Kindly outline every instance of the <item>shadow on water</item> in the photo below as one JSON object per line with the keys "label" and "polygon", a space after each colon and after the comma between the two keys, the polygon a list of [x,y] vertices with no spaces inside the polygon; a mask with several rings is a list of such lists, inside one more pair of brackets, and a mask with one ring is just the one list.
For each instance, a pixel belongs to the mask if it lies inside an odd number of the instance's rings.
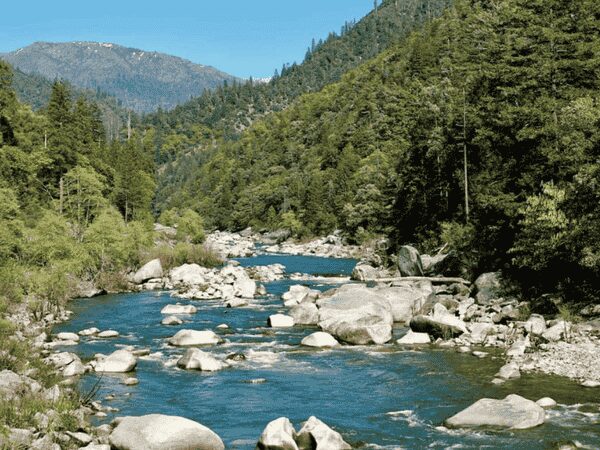
{"label": "shadow on water", "polygon": [[[140,359],[135,375],[141,383],[133,388],[121,384],[126,375],[104,375],[97,397],[100,401],[110,394],[114,398],[103,403],[120,410],[97,422],[109,422],[115,415],[136,415],[154,413],[179,415],[199,421],[217,432],[231,449],[252,449],[266,424],[277,417],[286,416],[297,426],[312,414],[339,430],[350,443],[363,448],[501,448],[540,449],[557,448],[557,444],[576,440],[594,449],[600,444],[600,413],[598,399],[591,398],[592,393],[563,378],[528,375],[500,386],[489,383],[503,362],[498,352],[483,360],[449,350],[429,349],[406,350],[395,345],[343,347],[335,350],[314,350],[297,346],[303,337],[315,331],[315,327],[298,327],[282,330],[267,329],[266,322],[269,315],[284,310],[279,296],[297,281],[282,280],[266,284],[269,295],[258,300],[249,308],[227,309],[215,301],[190,301],[171,298],[168,292],[111,295],[90,300],[78,300],[69,305],[76,314],[55,331],[76,331],[93,326],[120,331],[119,338],[106,340],[83,338],[81,345],[64,349],[76,351],[84,358],[92,358],[95,353],[110,353],[119,346],[150,347],[152,354]],[[550,395],[562,405],[548,413],[547,423],[537,428],[518,432],[449,431],[439,427],[445,419],[482,397],[501,398],[511,392],[533,399]],[[226,340],[223,344],[205,349],[221,359],[232,353],[244,353],[248,359],[222,371],[208,374],[181,370],[169,365],[185,351],[167,346],[166,339],[184,328],[216,330]],[[289,272],[349,275],[356,261],[293,256],[262,256],[240,259],[242,266],[283,263]],[[176,301],[197,305],[199,314],[184,316],[184,325],[169,327],[160,325],[162,306]],[[81,378],[80,388],[88,391],[98,379],[92,374]],[[402,326],[394,329],[395,340],[407,331]],[[312,282],[299,282],[321,289],[331,288]],[[230,330],[215,329],[221,323],[229,324]],[[265,383],[249,383],[264,377]]]}

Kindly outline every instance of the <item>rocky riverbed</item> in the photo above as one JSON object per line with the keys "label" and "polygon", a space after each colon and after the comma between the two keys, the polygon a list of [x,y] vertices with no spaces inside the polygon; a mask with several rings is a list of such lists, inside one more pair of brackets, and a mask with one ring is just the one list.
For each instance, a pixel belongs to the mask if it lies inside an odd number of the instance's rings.
{"label": "rocky riverbed", "polygon": [[[283,443],[290,448],[302,447],[307,427],[319,430],[319,436],[343,449],[361,442],[415,448],[438,442],[443,446],[459,444],[523,448],[520,439],[537,440],[541,448],[549,442],[576,443],[569,430],[579,430],[579,443],[598,442],[587,420],[600,420],[600,410],[594,396],[594,365],[581,372],[573,362],[570,373],[553,370],[564,346],[597,345],[593,327],[527,315],[525,303],[499,296],[497,274],[485,274],[471,286],[467,283],[394,280],[367,285],[347,282],[354,262],[328,258],[278,257],[265,255],[246,258],[217,270],[191,269],[189,278],[177,278],[178,268],[140,282],[143,289],[168,288],[174,291],[149,291],[129,297],[99,297],[100,304],[78,303],[74,318],[59,331],[79,335],[56,334],[52,342],[45,343],[49,351],[64,351],[54,356],[66,370],[70,365],[91,374],[81,379],[82,389],[88,389],[102,372],[104,385],[92,412],[107,434],[93,439],[96,444],[115,444],[111,437],[121,424],[109,421],[121,412],[140,417],[155,413],[192,418],[216,434],[228,448],[253,448],[260,439],[264,448],[275,448]],[[450,430],[484,427],[533,428],[524,436]],[[539,371],[573,377],[577,383],[543,378]],[[319,281],[322,274],[339,274],[337,286]],[[570,358],[584,366],[595,350],[588,346],[584,356]],[[457,375],[468,381],[463,390],[449,381]],[[191,394],[203,398],[203,407],[183,399]],[[308,269],[313,273],[293,279],[290,275]],[[240,417],[240,410],[253,411],[253,417]],[[264,403],[260,408],[254,400],[258,394]],[[218,417],[208,412],[211,408],[222,411]],[[508,410],[513,422],[502,421]],[[474,412],[483,405],[487,415]],[[405,386],[396,395],[396,382]],[[219,405],[237,405],[232,411]],[[104,317],[119,317],[118,324]],[[581,414],[574,404],[584,405]],[[239,284],[247,286],[243,296]],[[160,392],[166,382],[170,390]],[[361,413],[353,412],[359,403]],[[365,425],[371,420],[376,428]]]}

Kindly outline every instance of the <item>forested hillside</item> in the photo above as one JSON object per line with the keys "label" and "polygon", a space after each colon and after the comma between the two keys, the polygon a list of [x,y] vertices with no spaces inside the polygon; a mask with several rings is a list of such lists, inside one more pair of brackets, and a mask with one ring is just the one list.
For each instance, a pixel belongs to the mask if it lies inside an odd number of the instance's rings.
{"label": "forested hillside", "polygon": [[204,162],[171,201],[171,206],[194,206],[214,227],[240,229],[246,227],[289,228],[300,234],[322,234],[339,227],[359,241],[376,234],[390,235],[394,244],[414,242],[426,250],[447,242],[463,256],[468,267],[475,271],[504,268],[538,289],[560,288],[571,296],[597,289],[600,266],[600,154],[599,137],[600,4],[592,0],[506,0],[494,1],[458,0],[453,8],[399,45],[343,77],[342,81],[314,94],[305,95],[286,110],[256,123],[236,142],[221,142],[214,151],[203,154]]}
{"label": "forested hillside", "polygon": [[162,111],[146,116],[145,123],[157,130],[156,159],[159,164],[165,164],[160,173],[157,200],[158,209],[162,209],[172,201],[172,196],[179,197],[184,194],[180,189],[192,171],[206,159],[205,150],[213,144],[216,138],[235,139],[256,120],[272,112],[283,110],[296,98],[302,94],[321,90],[324,86],[339,80],[343,74],[372,58],[387,48],[403,39],[426,21],[440,15],[452,0],[385,0],[373,11],[357,23],[346,23],[339,34],[331,33],[325,41],[313,41],[307,51],[305,60],[300,64],[287,65],[268,83],[256,83],[251,80],[244,84],[237,83],[206,92],[201,96],[168,112]]}
{"label": "forested hillside", "polygon": [[373,57],[391,45],[400,41],[409,33],[427,20],[438,16],[452,0],[384,0],[376,9],[357,23],[349,22],[344,25],[339,34],[331,32],[326,40],[313,41],[307,50],[305,60],[300,64],[286,64],[269,83],[248,81],[227,86],[222,86],[168,112],[161,111],[148,117],[148,122],[162,131],[188,129],[197,124],[208,126],[227,137],[233,137],[246,128],[255,120],[270,112],[284,109],[293,99],[304,93],[318,91],[326,85],[339,80],[344,73]]}
{"label": "forested hillside", "polygon": [[50,80],[58,79],[67,80],[77,87],[83,89],[99,90],[118,98],[125,106],[138,112],[151,112],[160,108],[169,109],[194,97],[202,94],[205,89],[212,89],[222,85],[224,81],[233,82],[236,78],[208,66],[197,64],[171,55],[120,46],[115,44],[92,42],[77,42],[59,43],[37,42],[29,46],[1,56],[4,60],[28,74],[38,74]]}
{"label": "forested hillside", "polygon": [[[12,72],[9,65],[0,61],[0,312],[4,312],[8,305],[16,303],[25,295],[39,299],[40,314],[45,314],[44,308],[56,306],[77,291],[77,283],[82,280],[93,281],[106,289],[116,282],[115,276],[125,268],[139,264],[142,249],[152,243],[152,220],[150,208],[155,186],[154,169],[150,148],[152,136],[133,135],[129,140],[116,140],[107,144],[98,106],[82,97],[73,98],[66,84],[54,82],[48,107],[41,112],[35,112],[18,101],[12,86]],[[35,308],[35,301],[29,306]]]}
{"label": "forested hillside", "polygon": [[[96,104],[101,112],[102,120],[106,129],[109,140],[116,139],[120,131],[127,122],[130,112],[122,106],[118,100],[98,90],[91,90],[79,89],[69,85],[70,90],[76,97],[83,96],[87,100]],[[47,106],[52,92],[53,82],[48,79],[36,74],[27,74],[19,70],[13,68],[13,87],[20,101],[29,105],[36,111]],[[133,122],[137,121],[136,115],[133,115]]]}

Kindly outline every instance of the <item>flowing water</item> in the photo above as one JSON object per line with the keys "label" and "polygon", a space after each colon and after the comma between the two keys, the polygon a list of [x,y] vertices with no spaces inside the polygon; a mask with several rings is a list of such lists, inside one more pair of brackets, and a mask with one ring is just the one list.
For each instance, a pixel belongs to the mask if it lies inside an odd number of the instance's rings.
{"label": "flowing water", "polygon": [[[477,448],[552,449],[562,443],[576,441],[588,448],[600,448],[600,399],[592,397],[598,393],[561,378],[528,375],[500,386],[489,383],[503,362],[499,355],[482,359],[448,350],[431,349],[407,350],[392,344],[380,346],[345,346],[330,351],[299,347],[300,340],[317,329],[309,327],[273,330],[266,326],[268,315],[285,311],[279,296],[297,282],[286,279],[266,284],[268,296],[255,300],[250,308],[226,309],[217,301],[190,301],[171,298],[169,291],[114,295],[72,302],[70,307],[75,313],[71,320],[54,331],[78,331],[92,326],[120,331],[121,337],[105,340],[84,337],[78,346],[63,349],[78,352],[82,358],[91,359],[95,353],[110,353],[119,347],[132,345],[151,349],[152,354],[139,360],[135,375],[141,383],[131,387],[121,385],[122,380],[130,375],[86,375],[80,382],[81,391],[89,391],[100,380],[97,398],[120,410],[101,420],[108,422],[116,415],[137,415],[159,413],[183,416],[200,422],[219,434],[229,449],[252,449],[266,424],[276,418],[286,415],[297,427],[312,414],[339,431],[353,446],[361,448]],[[501,398],[512,392],[534,400],[549,395],[559,402],[559,407],[548,411],[545,425],[525,431],[449,431],[440,426],[445,419],[482,397]],[[165,340],[182,328],[211,329],[222,335],[225,343],[205,349],[221,358],[235,352],[245,354],[246,360],[214,374],[180,370],[170,365],[185,349],[168,347]],[[297,256],[271,256],[240,259],[243,266],[283,263],[289,273],[298,272],[322,276],[349,276],[356,261]],[[198,306],[198,314],[184,317],[184,325],[170,327],[161,325],[161,307],[177,301]],[[318,278],[300,283],[322,290],[336,286],[328,280]],[[394,331],[395,340],[407,330],[399,325]],[[228,330],[216,329],[222,323],[230,325]],[[263,383],[251,383],[258,379],[265,379]],[[104,400],[111,393],[114,400]]]}

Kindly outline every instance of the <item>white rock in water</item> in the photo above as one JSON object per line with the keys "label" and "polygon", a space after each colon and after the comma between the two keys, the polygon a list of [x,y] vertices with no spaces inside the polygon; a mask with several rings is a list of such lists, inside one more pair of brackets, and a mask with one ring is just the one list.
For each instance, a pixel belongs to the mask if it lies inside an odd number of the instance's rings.
{"label": "white rock in water", "polygon": [[179,318],[175,316],[169,316],[165,318],[161,321],[162,326],[163,325],[179,325],[183,323],[183,321]]}
{"label": "white rock in water", "polygon": [[151,279],[159,278],[163,278],[163,271],[160,259],[154,259],[143,266],[133,275],[132,280],[135,284],[140,284]]}
{"label": "white rock in water", "polygon": [[138,379],[134,377],[129,377],[131,378],[126,378],[123,382],[123,384],[127,386],[131,386],[139,384],[139,380]]}
{"label": "white rock in water", "polygon": [[581,386],[585,387],[592,388],[600,387],[600,382],[598,381],[591,380],[587,380],[583,382],[582,381]]}
{"label": "white rock in water", "polygon": [[56,339],[63,341],[72,341],[77,342],[81,339],[80,338],[77,334],[69,332],[61,332],[56,335]]}
{"label": "white rock in water", "polygon": [[196,370],[212,372],[220,370],[223,368],[223,364],[208,353],[207,353],[195,348],[191,348],[186,351],[185,355],[180,358],[177,362],[177,366],[190,370]]}
{"label": "white rock in water", "polygon": [[169,315],[176,314],[197,314],[197,308],[192,305],[185,305],[177,304],[175,305],[167,305],[161,310],[161,314]]}
{"label": "white rock in water", "polygon": [[97,336],[100,338],[109,338],[118,337],[120,333],[114,330],[107,330],[100,332]]}
{"label": "white rock in water", "polygon": [[520,371],[518,365],[514,363],[510,363],[501,367],[499,371],[495,376],[506,380],[512,379],[516,379],[521,377]]}
{"label": "white rock in water", "polygon": [[221,324],[216,327],[218,329],[227,329],[230,327],[226,324]]}
{"label": "white rock in water", "polygon": [[549,397],[544,397],[536,401],[536,405],[537,404],[543,408],[551,408],[557,405],[556,401]]}
{"label": "white rock in water", "polygon": [[224,450],[224,444],[217,434],[208,428],[198,423],[182,417],[153,414],[144,416],[116,418],[117,425],[109,436],[111,446],[116,449],[127,450],[188,450],[192,449],[203,450]]}
{"label": "white rock in water", "polygon": [[172,337],[168,341],[171,345],[178,346],[212,345],[220,343],[220,339],[213,331],[209,330],[198,331],[196,330],[184,330],[179,331]]}
{"label": "white rock in water", "polygon": [[226,307],[231,308],[235,308],[239,307],[248,306],[248,301],[244,298],[231,298],[225,302]]}
{"label": "white rock in water", "polygon": [[258,449],[265,450],[299,450],[299,449],[295,441],[296,433],[293,426],[288,418],[282,417],[272,421],[266,426],[259,439],[257,446]]}
{"label": "white rock in water", "polygon": [[502,400],[484,398],[479,400],[464,410],[446,420],[446,425],[450,427],[468,428],[473,427],[496,427],[514,429],[525,429],[534,427],[544,423],[545,417],[545,413],[543,408],[532,401],[512,393]]}
{"label": "white rock in water", "polygon": [[404,345],[424,344],[428,344],[432,341],[428,333],[420,333],[409,330],[406,335],[401,338],[397,340],[397,344]]}
{"label": "white rock in water", "polygon": [[96,364],[95,369],[96,372],[123,373],[132,371],[137,366],[137,358],[130,352],[126,350],[117,350]]}
{"label": "white rock in water", "polygon": [[289,316],[281,314],[277,314],[269,316],[268,323],[270,327],[276,328],[280,328],[293,327],[295,323],[293,318]]}
{"label": "white rock in water", "polygon": [[301,449],[308,449],[345,450],[351,450],[352,448],[349,444],[345,442],[340,434],[315,417],[311,416],[298,433],[296,438],[296,442]]}
{"label": "white rock in water", "polygon": [[315,332],[306,337],[302,339],[301,344],[305,346],[321,348],[324,347],[334,347],[339,346],[339,342],[331,335],[325,332]]}
{"label": "white rock in water", "polygon": [[299,304],[310,291],[309,287],[301,285],[294,285],[289,288],[288,292],[287,292],[282,295],[282,299],[286,307],[290,307]]}
{"label": "white rock in water", "polygon": [[85,329],[78,332],[79,335],[82,336],[91,336],[95,335],[101,331],[98,328],[94,327],[91,328]]}
{"label": "white rock in water", "polygon": [[319,320],[319,314],[318,309],[316,305],[312,303],[302,303],[292,307],[289,312],[289,314],[294,320],[294,324],[305,325],[316,325]]}

